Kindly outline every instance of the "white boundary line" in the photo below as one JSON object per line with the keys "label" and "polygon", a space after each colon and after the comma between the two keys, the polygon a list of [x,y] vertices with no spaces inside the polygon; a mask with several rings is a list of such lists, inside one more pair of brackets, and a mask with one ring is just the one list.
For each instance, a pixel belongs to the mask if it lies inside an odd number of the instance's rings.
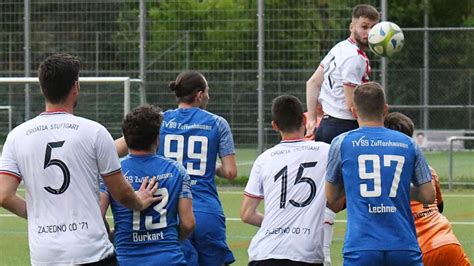
{"label": "white boundary line", "polygon": [[[474,225],[474,222],[449,222],[453,225]],[[13,214],[0,214],[0,218],[4,217],[5,218],[19,218],[19,217]],[[241,219],[239,218],[226,218],[226,221],[241,221]],[[347,220],[335,220],[336,223],[347,223]],[[114,218],[111,216],[106,216],[106,218],[110,218],[108,219]]]}

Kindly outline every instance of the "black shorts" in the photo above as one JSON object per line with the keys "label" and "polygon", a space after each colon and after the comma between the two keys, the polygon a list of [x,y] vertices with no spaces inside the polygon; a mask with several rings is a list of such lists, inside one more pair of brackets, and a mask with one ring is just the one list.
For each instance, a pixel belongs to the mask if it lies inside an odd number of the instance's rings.
{"label": "black shorts", "polygon": [[268,260],[253,261],[249,262],[248,266],[323,266],[323,263],[310,263],[295,261],[290,260],[286,259],[266,259]]}
{"label": "black shorts", "polygon": [[337,136],[345,132],[355,129],[359,127],[357,120],[349,120],[336,118],[328,115],[324,115],[320,122],[319,126],[315,131],[314,136],[315,134],[315,141],[321,141],[330,144],[333,139]]}

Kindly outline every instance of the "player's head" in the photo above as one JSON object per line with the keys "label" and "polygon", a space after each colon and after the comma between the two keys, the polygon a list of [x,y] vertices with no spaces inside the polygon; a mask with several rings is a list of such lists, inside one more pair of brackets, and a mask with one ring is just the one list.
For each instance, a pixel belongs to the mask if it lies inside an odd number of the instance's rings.
{"label": "player's head", "polygon": [[379,21],[380,17],[379,13],[373,6],[365,4],[354,6],[352,14],[352,20],[350,26],[351,37],[357,44],[360,48],[366,50],[368,47],[368,35],[372,27]]}
{"label": "player's head", "polygon": [[79,76],[80,62],[77,57],[67,54],[56,54],[48,57],[40,64],[38,72],[40,85],[44,96],[47,102],[54,104],[61,104],[65,102],[73,88],[79,89],[79,85],[78,80]]}
{"label": "player's head", "polygon": [[290,133],[295,132],[305,127],[305,121],[303,109],[302,105],[298,98],[290,95],[283,95],[275,98],[272,103],[272,124],[273,128],[279,131],[286,133]]}
{"label": "player's head", "polygon": [[209,90],[207,81],[201,73],[197,71],[184,71],[177,76],[176,80],[169,83],[169,87],[173,92],[174,90],[178,103],[183,103],[193,105],[205,109],[208,103],[209,99]]}
{"label": "player's head", "polygon": [[384,91],[381,85],[375,82],[369,82],[357,86],[354,90],[353,99],[354,107],[352,111],[360,121],[367,122],[383,122],[383,116],[388,112],[388,107],[385,100],[385,96]]}
{"label": "player's head", "polygon": [[384,126],[387,128],[395,130],[403,133],[410,137],[412,137],[414,130],[415,127],[413,121],[407,116],[401,113],[397,112],[392,112],[388,114],[387,114],[384,119]]}
{"label": "player's head", "polygon": [[158,137],[160,128],[163,118],[160,107],[147,105],[138,107],[131,112],[127,114],[122,124],[122,130],[126,144],[131,149],[141,151],[156,150],[158,141]]}

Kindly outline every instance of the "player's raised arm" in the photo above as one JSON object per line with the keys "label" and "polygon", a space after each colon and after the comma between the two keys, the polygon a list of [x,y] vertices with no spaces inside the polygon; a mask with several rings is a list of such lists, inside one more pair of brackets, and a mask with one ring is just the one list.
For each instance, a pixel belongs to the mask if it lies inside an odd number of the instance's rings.
{"label": "player's raised arm", "polygon": [[114,141],[118,156],[121,157],[126,156],[128,153],[128,149],[127,145],[123,136]]}
{"label": "player's raised arm", "polygon": [[322,83],[324,79],[324,70],[322,66],[319,66],[317,69],[306,83],[306,102],[308,115],[308,119],[306,125],[306,137],[313,135],[316,127],[318,114],[317,108],[319,95],[320,93]]}

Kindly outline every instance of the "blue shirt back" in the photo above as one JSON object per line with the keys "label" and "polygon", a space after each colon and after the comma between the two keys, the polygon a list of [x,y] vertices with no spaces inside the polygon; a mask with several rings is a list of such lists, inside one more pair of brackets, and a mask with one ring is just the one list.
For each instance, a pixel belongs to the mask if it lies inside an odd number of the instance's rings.
{"label": "blue shirt back", "polygon": [[158,154],[176,160],[184,166],[191,178],[193,201],[193,211],[219,214],[223,214],[222,207],[218,197],[217,191],[214,180],[217,156],[222,157],[229,155],[235,154],[233,139],[229,126],[226,120],[221,117],[206,111],[199,108],[177,108],[179,109],[164,111],[164,117],[160,132],[160,142]]}
{"label": "blue shirt back", "polygon": [[[174,161],[157,155],[136,155],[130,154],[121,162],[123,174],[134,190],[138,190],[145,177],[156,177],[159,183],[159,187],[155,195],[159,195],[163,196],[162,201],[152,205],[148,208],[142,211],[134,211],[126,208],[112,198],[110,202],[114,218],[115,228],[115,233],[114,237],[117,256],[119,261],[126,260],[132,257],[138,258],[148,256],[159,259],[165,262],[168,257],[173,258],[180,257],[184,261],[178,240],[178,203],[180,198],[192,198],[190,190],[190,179],[183,167]],[[106,192],[106,187],[101,183],[101,190]]]}
{"label": "blue shirt back", "polygon": [[343,253],[364,250],[410,250],[419,251],[415,228],[410,206],[410,189],[411,183],[417,186],[431,181],[431,175],[427,164],[421,152],[412,139],[399,132],[381,127],[363,127],[340,135],[331,142],[326,180],[334,184],[343,183],[345,189],[348,221]]}

